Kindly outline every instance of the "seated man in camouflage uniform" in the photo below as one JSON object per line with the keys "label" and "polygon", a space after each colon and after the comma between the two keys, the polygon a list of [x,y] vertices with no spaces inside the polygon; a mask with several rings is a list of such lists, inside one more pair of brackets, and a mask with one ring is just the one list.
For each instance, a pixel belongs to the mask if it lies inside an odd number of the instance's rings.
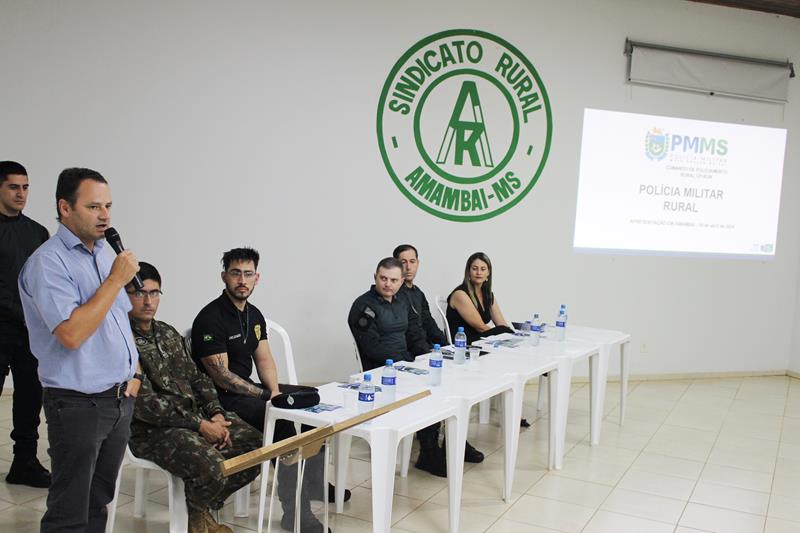
{"label": "seated man in camouflage uniform", "polygon": [[220,509],[228,496],[249,483],[259,474],[257,467],[225,478],[222,474],[219,462],[262,446],[262,435],[234,414],[225,411],[220,404],[214,387],[209,378],[198,370],[187,351],[183,338],[171,325],[153,319],[160,301],[161,277],[151,264],[140,262],[139,274],[143,282],[143,289],[138,291],[128,285],[127,290],[133,307],[129,314],[144,376],[135,407],[131,428],[130,449],[138,457],[151,461],[184,480],[190,533],[227,533],[232,531],[229,527],[216,523],[208,509]]}

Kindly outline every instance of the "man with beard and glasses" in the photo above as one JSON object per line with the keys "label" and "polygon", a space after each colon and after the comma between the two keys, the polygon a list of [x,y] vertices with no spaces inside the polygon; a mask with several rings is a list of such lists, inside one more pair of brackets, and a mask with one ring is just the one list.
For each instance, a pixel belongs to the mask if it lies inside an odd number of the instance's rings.
{"label": "man with beard and glasses", "polygon": [[[192,329],[192,355],[199,367],[209,375],[217,388],[221,404],[226,410],[234,412],[250,425],[263,432],[267,402],[277,395],[298,390],[295,386],[278,383],[277,371],[267,338],[267,326],[263,314],[248,300],[259,280],[257,269],[260,257],[258,252],[251,248],[236,248],[224,253],[222,260],[223,270],[221,277],[225,287],[221,296],[204,307],[195,319]],[[310,509],[310,499],[332,498],[333,487],[328,486],[328,495],[323,495],[323,454],[318,454],[307,461],[303,483],[300,514],[301,532],[322,532],[323,528]],[[278,470],[278,493],[284,511],[280,526],[290,531],[294,525],[297,464],[289,466],[283,464]],[[274,440],[279,441],[295,435],[294,425],[287,420],[278,420],[275,426]],[[250,379],[254,362],[260,382],[254,382]],[[351,496],[346,490],[345,501]]]}

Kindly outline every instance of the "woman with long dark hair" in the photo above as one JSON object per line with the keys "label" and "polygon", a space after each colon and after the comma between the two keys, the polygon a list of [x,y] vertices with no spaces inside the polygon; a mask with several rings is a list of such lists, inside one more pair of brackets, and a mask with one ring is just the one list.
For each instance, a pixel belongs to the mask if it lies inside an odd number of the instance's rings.
{"label": "woman with long dark hair", "polygon": [[492,265],[488,256],[482,252],[476,252],[469,257],[466,264],[463,282],[451,292],[448,298],[448,305],[446,314],[452,338],[459,328],[463,326],[469,345],[483,337],[506,332],[513,332],[504,317],[492,291]]}

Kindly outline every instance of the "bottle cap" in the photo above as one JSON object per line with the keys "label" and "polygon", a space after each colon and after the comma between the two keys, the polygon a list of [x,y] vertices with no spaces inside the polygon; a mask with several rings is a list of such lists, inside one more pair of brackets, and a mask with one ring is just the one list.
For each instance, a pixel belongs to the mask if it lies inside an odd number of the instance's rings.
{"label": "bottle cap", "polygon": [[364,375],[364,381],[369,382],[371,382],[372,378],[371,374],[368,373]]}
{"label": "bottle cap", "polygon": [[459,333],[463,333],[464,331],[464,327],[460,327],[462,326],[458,327],[458,331]]}
{"label": "bottle cap", "polygon": [[387,359],[386,361],[386,365],[388,366],[392,366],[394,362],[393,359]]}
{"label": "bottle cap", "polygon": [[437,351],[441,349],[441,348],[440,344],[434,344],[433,349]]}

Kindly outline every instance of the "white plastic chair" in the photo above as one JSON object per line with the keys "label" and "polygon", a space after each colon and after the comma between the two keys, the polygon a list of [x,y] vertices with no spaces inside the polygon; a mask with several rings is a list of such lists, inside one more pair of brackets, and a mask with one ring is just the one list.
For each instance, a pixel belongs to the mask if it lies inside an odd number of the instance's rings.
{"label": "white plastic chair", "polygon": [[363,363],[361,358],[359,349],[356,340],[354,336],[352,336],[352,330],[351,333],[351,337],[352,339],[354,352],[358,367],[358,374],[364,371],[363,367]]}
{"label": "white plastic chair", "polygon": [[281,325],[271,320],[266,320],[269,337],[273,337],[277,334],[281,341],[282,345],[283,364],[286,371],[288,383],[293,385],[297,385],[298,381],[291,343],[288,333]]}
{"label": "white plastic chair", "polygon": [[113,533],[118,499],[120,489],[123,467],[130,466],[137,468],[134,507],[134,516],[140,518],[145,516],[146,506],[146,475],[148,470],[154,470],[162,473],[166,476],[168,485],[168,500],[170,521],[169,526],[170,533],[185,533],[188,529],[188,513],[185,498],[184,483],[181,478],[170,473],[151,461],[135,457],[127,445],[125,454],[116,483],[114,497],[108,507],[108,515],[106,529],[107,533]]}
{"label": "white plastic chair", "polygon": [[435,299],[435,306],[438,311],[444,326],[444,329],[448,343],[452,344],[451,334],[448,321],[446,317],[447,302],[447,298],[436,294]]}
{"label": "white plastic chair", "polygon": [[[281,342],[281,348],[278,352],[283,355],[283,368],[285,368],[288,383],[297,386],[298,382],[291,343],[288,333],[281,325],[271,320],[266,320],[267,328],[267,338],[273,339],[277,335]],[[250,486],[240,488],[234,495],[234,515],[237,517],[246,517],[249,515],[250,495]],[[257,383],[261,382],[255,364],[250,378]],[[262,467],[262,481],[267,479],[264,475],[264,471]],[[273,358],[277,354],[273,350]],[[271,464],[267,461],[266,465]]]}

